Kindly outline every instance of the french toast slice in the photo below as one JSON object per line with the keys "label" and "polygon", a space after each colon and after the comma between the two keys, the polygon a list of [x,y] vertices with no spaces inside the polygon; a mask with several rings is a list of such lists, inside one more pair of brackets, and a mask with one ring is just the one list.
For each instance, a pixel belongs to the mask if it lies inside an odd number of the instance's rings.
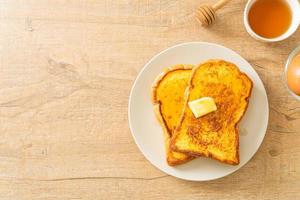
{"label": "french toast slice", "polygon": [[185,101],[185,91],[188,85],[189,80],[191,76],[193,65],[178,65],[168,68],[157,77],[152,87],[152,102],[154,106],[154,111],[157,118],[163,129],[164,135],[166,153],[166,157],[167,163],[171,166],[182,164],[192,159],[193,157],[185,154],[170,150],[170,140],[177,125],[179,123],[181,114],[183,110]]}
{"label": "french toast slice", "polygon": [[[212,158],[228,164],[235,165],[239,164],[239,137],[237,125],[246,111],[252,88],[252,81],[233,64],[222,60],[210,60],[194,68],[191,77],[186,94],[184,110],[180,120],[171,140],[171,150],[194,156],[203,156]],[[217,105],[217,110],[199,118],[195,118],[192,112],[188,106],[188,102],[198,99],[203,97],[212,97]]]}

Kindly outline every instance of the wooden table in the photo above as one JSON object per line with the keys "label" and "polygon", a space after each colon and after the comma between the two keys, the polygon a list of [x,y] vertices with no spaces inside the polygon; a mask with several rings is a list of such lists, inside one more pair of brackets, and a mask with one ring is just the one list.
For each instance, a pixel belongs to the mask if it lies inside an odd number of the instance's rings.
{"label": "wooden table", "polygon": [[[271,44],[266,44],[255,41],[246,32],[243,25],[243,10],[246,0],[235,1],[219,12],[219,18],[216,24],[208,29],[201,28],[192,16],[197,6],[212,1],[206,0],[53,0],[0,0],[0,196],[0,200],[115,199],[196,199],[227,200],[236,199],[293,200],[300,199],[300,104],[290,96],[284,86],[283,75],[284,64],[290,51],[300,42],[300,29],[287,41]],[[225,178],[208,182],[190,182],[177,179],[164,174],[149,163],[138,149],[131,136],[127,120],[127,108],[129,93],[135,77],[146,62],[156,53],[170,46],[187,41],[204,41],[218,43],[235,50],[249,61],[260,75],[267,89],[270,106],[270,118],[268,130],[264,141],[258,152],[249,163],[237,172]]]}

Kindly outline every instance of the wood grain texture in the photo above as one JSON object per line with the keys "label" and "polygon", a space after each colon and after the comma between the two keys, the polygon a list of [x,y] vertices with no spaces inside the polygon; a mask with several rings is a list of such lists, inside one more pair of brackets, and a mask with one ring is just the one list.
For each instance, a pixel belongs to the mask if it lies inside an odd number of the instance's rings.
{"label": "wood grain texture", "polygon": [[[255,41],[245,32],[242,16],[246,0],[231,2],[218,13],[219,18],[215,24],[208,29],[201,28],[194,19],[193,13],[199,4],[212,2],[208,0],[74,0],[0,0],[0,191],[0,200],[115,199],[196,199],[227,200],[231,199],[260,200],[288,200],[300,199],[300,104],[290,96],[285,88],[283,80],[283,65],[289,53],[300,41],[300,29],[287,41],[271,44],[266,44]],[[238,52],[252,64],[261,77],[267,89],[270,105],[270,122],[264,142],[258,152],[249,163],[237,172],[227,177],[214,181],[201,183],[182,181],[164,174],[151,165],[138,150],[131,136],[127,121],[127,108],[129,92],[136,76],[144,64],[156,53],[172,45],[189,41],[204,41],[222,44]]]}

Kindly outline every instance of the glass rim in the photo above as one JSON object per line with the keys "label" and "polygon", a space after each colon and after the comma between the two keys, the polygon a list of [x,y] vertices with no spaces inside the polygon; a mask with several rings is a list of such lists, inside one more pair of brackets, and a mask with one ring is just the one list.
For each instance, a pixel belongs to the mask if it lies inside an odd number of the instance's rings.
{"label": "glass rim", "polygon": [[300,45],[298,45],[289,55],[285,65],[284,75],[284,79],[285,85],[289,92],[293,97],[299,101],[300,101],[300,96],[299,96],[296,94],[289,88],[287,80],[287,72],[290,64],[293,58],[299,53],[300,53]]}

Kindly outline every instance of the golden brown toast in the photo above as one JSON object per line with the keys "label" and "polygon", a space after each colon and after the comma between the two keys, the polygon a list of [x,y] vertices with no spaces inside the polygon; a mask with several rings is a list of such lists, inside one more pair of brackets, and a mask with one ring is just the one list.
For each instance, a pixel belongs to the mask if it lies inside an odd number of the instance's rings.
{"label": "golden brown toast", "polygon": [[[239,138],[237,125],[247,109],[248,101],[252,88],[252,81],[233,64],[222,60],[212,60],[199,65],[193,70],[186,94],[186,100],[184,110],[179,123],[174,133],[170,144],[172,150],[188,154],[194,156],[200,156],[211,157],[225,163],[235,165],[239,164]],[[203,97],[212,97],[217,105],[217,111],[208,114],[200,118],[196,119],[188,106],[188,102],[198,99]]]}
{"label": "golden brown toast", "polygon": [[184,93],[188,85],[189,79],[190,79],[193,66],[191,65],[177,65],[167,69],[161,74],[156,79],[152,88],[152,101],[154,105],[154,110],[157,118],[163,128],[165,143],[167,163],[172,166],[184,163],[192,159],[192,156],[190,156],[170,150],[170,140],[176,127],[180,120],[181,115],[183,110],[185,101],[185,97]]}

